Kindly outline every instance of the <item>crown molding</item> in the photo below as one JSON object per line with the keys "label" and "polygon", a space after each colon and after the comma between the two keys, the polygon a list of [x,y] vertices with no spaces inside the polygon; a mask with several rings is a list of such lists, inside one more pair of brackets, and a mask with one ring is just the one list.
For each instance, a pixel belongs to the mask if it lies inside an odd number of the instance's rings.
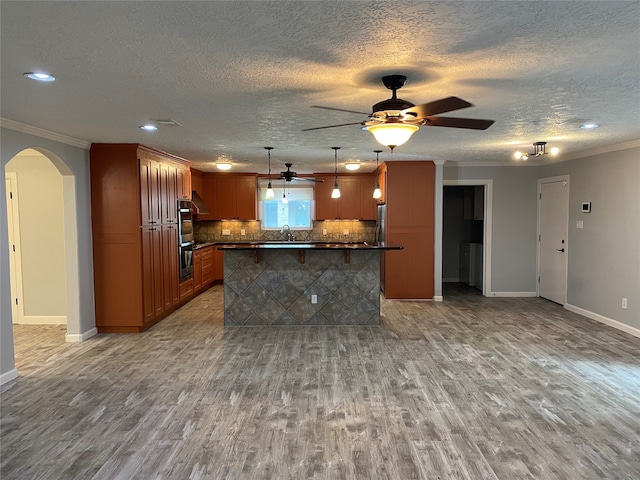
{"label": "crown molding", "polygon": [[[628,142],[606,146],[601,147],[588,150],[571,153],[567,155],[562,158],[562,162],[571,160],[593,156],[612,152],[617,151],[640,147],[640,140],[636,140]],[[556,162],[550,162],[553,163],[558,163]]]}
{"label": "crown molding", "polygon": [[0,117],[0,127],[5,128],[27,134],[54,141],[64,144],[88,150],[90,147],[91,143],[61,134],[25,124],[15,121]]}

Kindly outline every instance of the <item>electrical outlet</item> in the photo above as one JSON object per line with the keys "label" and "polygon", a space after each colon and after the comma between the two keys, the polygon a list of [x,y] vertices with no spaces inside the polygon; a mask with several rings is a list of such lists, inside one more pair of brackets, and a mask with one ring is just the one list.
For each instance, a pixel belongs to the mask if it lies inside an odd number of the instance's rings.
{"label": "electrical outlet", "polygon": [[326,237],[327,233],[327,229],[323,229],[323,235],[325,235]]}
{"label": "electrical outlet", "polygon": [[621,305],[622,309],[627,309],[627,299],[628,298],[624,297],[622,299]]}
{"label": "electrical outlet", "polygon": [[349,235],[349,231],[348,229],[344,229],[343,231],[343,235]]}
{"label": "electrical outlet", "polygon": [[227,236],[231,235],[231,233],[230,229],[223,229],[222,231],[222,235]]}
{"label": "electrical outlet", "polygon": [[317,295],[313,294],[312,296],[311,294],[311,303],[313,304],[317,304]]}
{"label": "electrical outlet", "polygon": [[582,220],[578,220],[576,223],[576,228],[578,229],[582,229],[584,228],[584,224]]}
{"label": "electrical outlet", "polygon": [[240,236],[245,236],[246,234],[246,229],[241,229],[240,234],[242,235]]}

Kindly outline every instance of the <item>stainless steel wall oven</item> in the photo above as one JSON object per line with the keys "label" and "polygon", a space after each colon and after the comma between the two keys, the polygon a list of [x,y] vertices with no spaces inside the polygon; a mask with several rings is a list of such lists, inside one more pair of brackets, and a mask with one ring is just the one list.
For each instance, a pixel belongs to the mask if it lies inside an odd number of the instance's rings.
{"label": "stainless steel wall oven", "polygon": [[178,234],[179,256],[180,261],[179,276],[180,282],[187,280],[192,276],[193,270],[193,253],[194,237],[193,230],[192,207],[191,202],[179,200],[178,203]]}

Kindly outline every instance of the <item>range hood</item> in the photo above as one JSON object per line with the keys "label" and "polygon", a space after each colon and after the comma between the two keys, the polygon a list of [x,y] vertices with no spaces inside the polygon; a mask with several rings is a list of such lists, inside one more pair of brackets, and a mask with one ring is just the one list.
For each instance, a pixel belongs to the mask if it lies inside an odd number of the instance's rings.
{"label": "range hood", "polygon": [[192,190],[192,204],[195,206],[197,215],[198,214],[207,214],[211,213],[209,208],[204,201],[195,190]]}

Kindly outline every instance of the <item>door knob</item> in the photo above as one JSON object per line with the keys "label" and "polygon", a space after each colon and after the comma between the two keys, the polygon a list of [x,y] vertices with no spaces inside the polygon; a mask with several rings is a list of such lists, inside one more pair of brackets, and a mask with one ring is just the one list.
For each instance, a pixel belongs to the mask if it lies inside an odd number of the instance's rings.
{"label": "door knob", "polygon": [[566,250],[563,248],[559,249],[555,249],[560,252],[564,252]]}

